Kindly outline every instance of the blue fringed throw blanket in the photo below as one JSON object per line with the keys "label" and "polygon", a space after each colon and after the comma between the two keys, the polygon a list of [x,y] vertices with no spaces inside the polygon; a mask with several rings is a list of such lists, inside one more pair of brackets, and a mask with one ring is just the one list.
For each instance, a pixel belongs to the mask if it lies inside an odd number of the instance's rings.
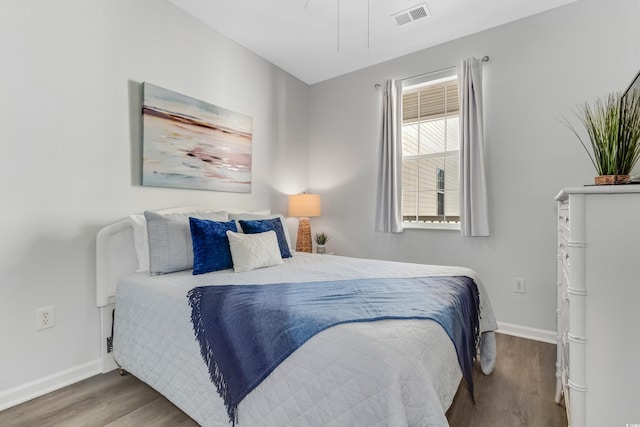
{"label": "blue fringed throw blanket", "polygon": [[444,277],[393,278],[255,285],[234,285],[197,287],[189,291],[188,298],[192,311],[192,323],[205,362],[209,370],[211,379],[224,401],[231,423],[236,424],[238,404],[284,360],[299,347],[316,334],[332,326],[352,322],[366,322],[387,319],[431,319],[440,324],[453,342],[464,377],[473,396],[472,368],[474,363],[479,335],[479,299],[478,288],[472,279],[464,276]]}

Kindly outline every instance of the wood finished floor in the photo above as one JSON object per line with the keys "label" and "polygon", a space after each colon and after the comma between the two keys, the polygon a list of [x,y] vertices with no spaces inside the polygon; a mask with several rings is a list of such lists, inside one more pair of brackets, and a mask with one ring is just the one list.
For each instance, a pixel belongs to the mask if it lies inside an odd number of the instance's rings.
{"label": "wood finished floor", "polygon": [[[497,333],[498,362],[494,371],[490,376],[483,375],[477,366],[474,372],[476,403],[474,407],[464,383],[459,388],[453,403],[447,414],[451,427],[567,427],[567,422],[564,407],[554,404],[555,380],[555,345],[533,341]],[[195,422],[154,390],[131,375],[121,376],[115,371],[105,375],[99,375],[6,410],[0,412],[0,426],[6,427],[87,426],[131,427],[135,426],[176,427],[198,426]]]}
{"label": "wood finished floor", "polygon": [[496,366],[493,373],[487,376],[483,375],[477,363],[473,373],[476,405],[474,406],[465,385],[461,383],[447,416],[451,427],[567,427],[567,421],[564,402],[560,405],[555,404],[555,379],[556,345],[500,334],[496,334],[498,356]]}

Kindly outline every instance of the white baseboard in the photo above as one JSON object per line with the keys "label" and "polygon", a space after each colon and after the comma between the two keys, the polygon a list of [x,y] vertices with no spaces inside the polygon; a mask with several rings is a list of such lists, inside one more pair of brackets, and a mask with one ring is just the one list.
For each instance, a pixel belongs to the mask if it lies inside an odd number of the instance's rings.
{"label": "white baseboard", "polygon": [[496,332],[519,337],[553,344],[557,344],[557,332],[533,328],[517,325],[502,322],[498,322],[499,329]]}
{"label": "white baseboard", "polygon": [[0,411],[17,405],[40,396],[101,373],[101,359],[96,360],[60,372],[25,384],[17,387],[0,392]]}

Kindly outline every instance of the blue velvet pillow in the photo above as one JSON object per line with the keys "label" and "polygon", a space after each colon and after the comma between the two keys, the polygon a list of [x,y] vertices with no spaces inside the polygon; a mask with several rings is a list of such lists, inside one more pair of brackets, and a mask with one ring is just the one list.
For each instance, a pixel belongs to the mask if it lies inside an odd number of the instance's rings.
{"label": "blue velvet pillow", "polygon": [[194,257],[193,270],[193,275],[197,275],[209,272],[233,268],[233,263],[226,231],[238,232],[235,221],[221,222],[201,219],[190,217],[189,219],[192,239]]}
{"label": "blue velvet pillow", "polygon": [[284,232],[282,221],[278,218],[271,218],[273,219],[253,220],[238,220],[243,232],[247,234],[253,234],[265,232],[273,230],[276,234],[282,258],[288,258],[292,256],[287,243]]}

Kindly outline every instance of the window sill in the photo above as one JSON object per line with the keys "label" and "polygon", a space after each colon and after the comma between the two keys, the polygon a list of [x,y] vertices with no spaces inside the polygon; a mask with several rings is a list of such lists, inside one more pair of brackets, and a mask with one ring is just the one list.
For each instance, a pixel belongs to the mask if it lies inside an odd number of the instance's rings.
{"label": "window sill", "polygon": [[423,223],[403,222],[403,229],[414,229],[437,230],[442,230],[461,231],[460,223]]}

